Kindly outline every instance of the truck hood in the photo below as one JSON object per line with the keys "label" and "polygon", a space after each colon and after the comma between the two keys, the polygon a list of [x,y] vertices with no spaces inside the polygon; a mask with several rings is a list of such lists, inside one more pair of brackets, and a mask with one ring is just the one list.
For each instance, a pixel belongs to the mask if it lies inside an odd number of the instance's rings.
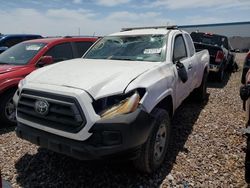
{"label": "truck hood", "polygon": [[18,70],[23,67],[25,66],[8,65],[0,65],[0,74],[4,74],[5,73],[14,71]]}
{"label": "truck hood", "polygon": [[120,93],[122,93],[129,83],[133,81],[137,77],[146,71],[153,67],[159,63],[154,62],[128,61],[110,60],[76,59],[62,62],[36,71],[29,76],[27,81],[29,82],[52,85],[62,86],[81,89],[86,91],[95,99]]}

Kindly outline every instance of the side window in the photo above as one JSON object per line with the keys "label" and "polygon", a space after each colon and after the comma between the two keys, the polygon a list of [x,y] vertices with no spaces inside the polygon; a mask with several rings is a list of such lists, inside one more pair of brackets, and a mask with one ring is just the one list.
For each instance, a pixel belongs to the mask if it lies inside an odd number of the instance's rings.
{"label": "side window", "polygon": [[78,54],[77,58],[82,57],[86,51],[90,48],[91,45],[92,47],[93,42],[88,41],[90,42],[85,41],[87,42],[75,42],[75,43],[77,50]]}
{"label": "side window", "polygon": [[185,43],[183,38],[182,35],[178,35],[175,39],[174,43],[173,56],[173,60],[174,62],[182,59],[186,57],[187,57],[187,53]]}
{"label": "side window", "polygon": [[188,34],[185,34],[185,37],[187,42],[188,48],[190,52],[190,56],[193,56],[195,52],[195,50],[193,42],[191,38]]}
{"label": "side window", "polygon": [[53,47],[44,55],[47,56],[51,56],[53,57],[53,61],[56,62],[62,61],[66,60],[71,59],[73,58],[73,54],[71,44],[69,43],[62,43],[64,44],[60,44]]}
{"label": "side window", "polygon": [[5,39],[4,43],[3,41],[3,46],[5,46],[9,47],[14,46],[14,45],[19,43],[23,41],[24,40],[20,37],[14,37],[10,38]]}

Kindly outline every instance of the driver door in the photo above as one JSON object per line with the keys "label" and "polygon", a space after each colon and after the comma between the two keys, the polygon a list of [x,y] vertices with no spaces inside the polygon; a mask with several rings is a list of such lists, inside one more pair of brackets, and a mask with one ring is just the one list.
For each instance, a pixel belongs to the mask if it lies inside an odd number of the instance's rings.
{"label": "driver door", "polygon": [[[188,57],[188,54],[185,42],[182,34],[178,34],[180,35],[175,36],[174,43],[173,51],[173,55],[172,60],[175,65],[174,67],[176,74],[177,81],[176,84],[176,104],[179,106],[182,101],[190,94],[190,85],[192,82],[193,77],[192,72],[192,63],[190,57]],[[187,73],[187,77],[188,77],[187,81],[184,83],[180,78],[178,74],[178,70],[176,64],[177,62],[181,62],[184,66]]]}

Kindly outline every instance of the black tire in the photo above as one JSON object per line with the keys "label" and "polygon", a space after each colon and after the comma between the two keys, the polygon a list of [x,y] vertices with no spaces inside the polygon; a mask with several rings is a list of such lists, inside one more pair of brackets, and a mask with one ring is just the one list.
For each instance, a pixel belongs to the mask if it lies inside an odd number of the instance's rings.
{"label": "black tire", "polygon": [[223,82],[225,73],[225,69],[224,66],[222,66],[218,73],[217,72],[216,76],[218,82]]}
{"label": "black tire", "polygon": [[205,71],[203,75],[202,82],[200,86],[194,90],[193,95],[193,97],[196,101],[201,102],[207,99],[207,85],[208,73]]}
{"label": "black tire", "polygon": [[247,142],[247,147],[245,159],[245,181],[248,183],[250,183],[250,138],[248,135]]}
{"label": "black tire", "polygon": [[[12,107],[7,105],[14,105],[13,103],[13,99],[12,99],[14,95],[15,91],[16,90],[10,90],[3,94],[0,99],[0,118],[1,126],[12,126],[16,125],[15,110],[15,108],[13,114],[10,109]],[[9,119],[12,117],[13,117],[13,119]]]}
{"label": "black tire", "polygon": [[[171,126],[170,119],[169,115],[167,111],[163,109],[161,109],[157,108],[152,111],[152,115],[155,117],[155,121],[153,123],[153,128],[150,135],[149,136],[146,143],[142,146],[141,152],[138,158],[133,161],[134,162],[134,166],[140,171],[145,173],[151,173],[161,166],[160,165],[164,162],[165,156],[169,147]],[[159,131],[166,129],[165,134],[165,141],[164,138],[163,140],[164,136],[162,133],[162,141],[159,137]],[[159,145],[164,143],[164,147],[161,148]],[[160,152],[159,156],[157,151],[161,151]],[[156,139],[159,138],[158,140]]]}

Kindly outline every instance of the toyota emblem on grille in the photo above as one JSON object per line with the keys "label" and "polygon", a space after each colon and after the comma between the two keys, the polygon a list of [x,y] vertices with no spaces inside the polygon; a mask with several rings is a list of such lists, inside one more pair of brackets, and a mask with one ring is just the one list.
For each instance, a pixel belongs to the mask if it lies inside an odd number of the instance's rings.
{"label": "toyota emblem on grille", "polygon": [[44,116],[48,114],[49,110],[49,103],[45,100],[37,100],[35,103],[35,111],[39,114]]}

